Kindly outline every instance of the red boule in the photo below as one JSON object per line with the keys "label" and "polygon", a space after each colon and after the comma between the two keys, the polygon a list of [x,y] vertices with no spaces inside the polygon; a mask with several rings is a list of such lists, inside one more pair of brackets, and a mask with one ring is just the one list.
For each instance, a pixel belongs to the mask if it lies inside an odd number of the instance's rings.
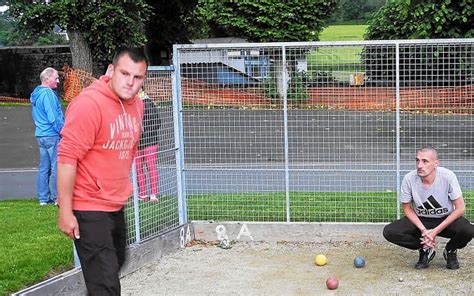
{"label": "red boule", "polygon": [[326,281],[326,285],[329,290],[333,290],[337,289],[339,285],[339,281],[337,277],[335,276],[330,276]]}

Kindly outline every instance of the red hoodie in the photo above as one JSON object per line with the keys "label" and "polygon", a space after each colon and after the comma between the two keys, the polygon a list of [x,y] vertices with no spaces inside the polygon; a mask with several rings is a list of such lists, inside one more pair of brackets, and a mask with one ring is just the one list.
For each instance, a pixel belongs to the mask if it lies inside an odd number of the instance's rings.
{"label": "red hoodie", "polygon": [[132,188],[129,177],[130,170],[140,137],[143,114],[143,102],[137,97],[128,101],[120,100],[107,84],[109,77],[104,76],[82,91],[69,105],[66,111],[64,128],[61,133],[62,138],[58,148],[58,163],[77,164],[77,171],[73,194],[73,209],[87,211],[116,211],[122,208],[132,193]]}

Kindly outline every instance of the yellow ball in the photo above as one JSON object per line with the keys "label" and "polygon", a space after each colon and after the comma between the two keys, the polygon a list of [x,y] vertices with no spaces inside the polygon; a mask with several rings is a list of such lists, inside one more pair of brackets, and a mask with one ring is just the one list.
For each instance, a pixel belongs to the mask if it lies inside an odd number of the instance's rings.
{"label": "yellow ball", "polygon": [[319,266],[322,266],[327,264],[327,260],[326,256],[322,254],[318,254],[315,258],[315,264]]}

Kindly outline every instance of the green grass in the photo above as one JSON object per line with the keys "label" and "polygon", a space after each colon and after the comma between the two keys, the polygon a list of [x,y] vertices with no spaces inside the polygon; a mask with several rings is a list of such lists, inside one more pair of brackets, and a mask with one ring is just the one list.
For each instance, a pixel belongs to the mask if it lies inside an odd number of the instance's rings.
{"label": "green grass", "polygon": [[[290,222],[390,222],[396,219],[397,211],[397,200],[395,192],[310,192],[304,193],[291,191],[290,196]],[[245,221],[272,222],[286,222],[286,198],[284,193],[275,192],[273,193],[260,193],[213,195],[188,195],[188,220],[196,220]],[[474,219],[474,191],[468,191],[464,193],[464,198],[467,205],[465,217],[471,221]]]}
{"label": "green grass", "polygon": [[30,103],[26,103],[10,102],[0,102],[0,107],[7,107],[24,106],[31,106],[31,104]]}
{"label": "green grass", "polygon": [[72,242],[57,229],[57,208],[53,206],[39,207],[37,200],[22,200],[20,201],[0,201],[0,238],[0,295],[7,295],[72,268],[73,264]]}
{"label": "green grass", "polygon": [[[291,222],[386,222],[394,220],[396,216],[396,194],[391,192],[367,193],[368,192],[347,193],[331,192],[307,193],[291,192],[290,197],[290,212]],[[206,196],[188,195],[188,219],[193,220],[253,221],[266,222],[282,222],[286,221],[286,198],[282,192],[259,194],[235,194]]]}
{"label": "green grass", "polygon": [[[160,203],[144,202],[139,202],[140,234],[141,239],[143,240],[153,236],[160,232],[168,229],[179,224],[178,205],[178,200],[176,196],[172,196],[160,195]],[[134,209],[131,203],[125,209],[126,218],[128,222],[128,242],[131,243],[135,242],[135,225],[134,221],[135,217]]]}
{"label": "green grass", "polygon": [[363,36],[365,33],[368,25],[331,25],[326,28],[321,32],[320,37],[320,41],[360,41],[364,40]]}
{"label": "green grass", "polygon": [[[364,70],[360,64],[360,57],[363,47],[361,46],[340,46],[328,47],[327,46],[314,49],[308,57],[308,72],[312,73],[323,72],[329,72],[338,80],[349,80],[349,75],[358,72],[363,72]],[[320,36],[320,41],[361,41],[368,25],[333,25],[324,29]]]}
{"label": "green grass", "polygon": [[358,46],[351,46],[347,47],[345,46],[343,47],[330,47],[318,48],[312,51],[312,54],[308,56],[308,64],[318,65],[318,68],[326,69],[330,69],[347,70],[353,68],[355,64],[360,64],[360,54],[363,48],[364,47]]}
{"label": "green grass", "polygon": [[[31,103],[29,102],[0,102],[0,107],[7,107],[24,106],[31,106]],[[60,103],[62,107],[67,107],[69,103],[63,100],[61,100]]]}

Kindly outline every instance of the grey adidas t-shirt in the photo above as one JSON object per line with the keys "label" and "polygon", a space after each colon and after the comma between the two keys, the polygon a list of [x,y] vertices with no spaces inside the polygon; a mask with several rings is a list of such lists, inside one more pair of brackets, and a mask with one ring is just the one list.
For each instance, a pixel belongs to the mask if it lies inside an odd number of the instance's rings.
{"label": "grey adidas t-shirt", "polygon": [[400,202],[405,203],[409,203],[413,202],[412,208],[418,216],[434,218],[444,217],[450,214],[453,210],[453,205],[452,201],[463,195],[461,189],[455,174],[450,170],[439,166],[437,169],[435,181],[429,188],[424,187],[420,178],[417,174],[416,170],[409,172],[403,179],[401,187],[401,192],[399,198]]}

